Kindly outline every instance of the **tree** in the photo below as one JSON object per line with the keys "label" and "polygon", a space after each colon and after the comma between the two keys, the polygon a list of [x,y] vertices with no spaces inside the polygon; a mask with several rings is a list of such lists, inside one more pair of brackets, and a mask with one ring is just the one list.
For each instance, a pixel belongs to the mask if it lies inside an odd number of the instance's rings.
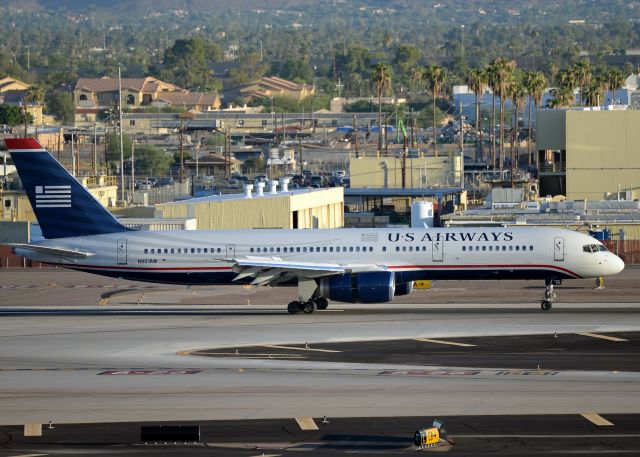
{"label": "tree", "polygon": [[268,68],[268,64],[261,62],[259,53],[249,53],[240,57],[238,67],[230,70],[229,75],[234,85],[242,84],[258,80],[265,75]]}
{"label": "tree", "polygon": [[620,89],[623,85],[625,81],[625,77],[619,70],[614,68],[606,72],[606,78],[608,90],[611,92],[612,104],[615,105],[616,101],[615,96],[615,92]]}
{"label": "tree", "polygon": [[[380,153],[382,149],[382,141],[383,129],[381,112],[382,114],[382,95],[391,88],[391,75],[389,66],[384,63],[379,63],[375,66],[372,78],[372,82],[374,86],[376,94],[378,98],[378,125],[379,129],[378,138],[378,153]],[[384,130],[386,134],[386,126]]]}
{"label": "tree", "polygon": [[433,136],[434,134],[434,151],[436,158],[438,153],[437,148],[436,119],[436,100],[443,89],[446,78],[446,74],[443,67],[436,65],[428,65],[425,69],[423,76],[427,86],[431,92],[432,96]]}
{"label": "tree", "polygon": [[136,169],[143,174],[150,175],[164,176],[168,174],[169,169],[172,162],[172,156],[166,153],[154,145],[142,144],[135,147],[135,157]]}
{"label": "tree", "polygon": [[[120,141],[119,134],[111,132],[106,134],[106,161],[119,164],[120,160]],[[124,160],[130,159],[131,153],[131,140],[128,135],[123,135],[122,141],[123,147],[123,154]]]}
{"label": "tree", "polygon": [[0,105],[0,124],[4,124],[12,126],[21,125],[26,123],[31,124],[33,123],[33,117],[30,113],[26,113],[21,107],[17,106],[11,106],[4,104]]}
{"label": "tree", "polygon": [[500,160],[499,169],[502,171],[504,164],[504,116],[505,104],[507,97],[507,91],[509,82],[514,70],[515,66],[514,62],[508,62],[499,56],[493,63],[493,75],[495,79],[494,83],[497,90],[497,94],[499,98],[500,106],[499,151],[499,156]]}
{"label": "tree", "polygon": [[573,74],[576,82],[579,86],[580,100],[580,106],[585,106],[585,100],[583,100],[583,92],[585,87],[590,83],[592,75],[589,63],[586,59],[576,63],[570,70]]}
{"label": "tree", "polygon": [[528,130],[527,149],[529,168],[533,162],[531,147],[532,127],[532,101],[536,111],[536,114],[544,92],[547,86],[547,82],[543,73],[539,72],[528,72],[525,76],[524,82],[529,98]]}
{"label": "tree", "polygon": [[165,68],[161,73],[161,77],[188,89],[213,90],[220,88],[220,83],[213,77],[209,68],[209,63],[220,60],[222,55],[220,48],[215,44],[198,37],[187,39],[182,39],[176,40],[172,46],[165,51],[164,56],[164,62]]}
{"label": "tree", "polygon": [[49,113],[53,114],[58,121],[65,125],[73,125],[75,114],[75,105],[71,94],[65,91],[56,91],[47,93],[46,100],[46,108]]}
{"label": "tree", "polygon": [[475,113],[475,119],[476,143],[475,147],[476,153],[476,162],[480,162],[484,159],[483,155],[481,134],[480,115],[480,105],[482,97],[487,85],[488,79],[487,75],[483,69],[473,69],[468,73],[467,82],[470,89],[474,92],[476,108]]}
{"label": "tree", "polygon": [[521,72],[514,72],[511,76],[508,87],[508,91],[513,107],[513,120],[511,123],[511,133],[510,150],[511,162],[510,167],[511,187],[514,188],[514,174],[517,166],[519,168],[519,152],[516,143],[518,136],[519,129],[518,126],[518,114],[525,101],[527,94],[526,87],[523,80],[523,76]]}

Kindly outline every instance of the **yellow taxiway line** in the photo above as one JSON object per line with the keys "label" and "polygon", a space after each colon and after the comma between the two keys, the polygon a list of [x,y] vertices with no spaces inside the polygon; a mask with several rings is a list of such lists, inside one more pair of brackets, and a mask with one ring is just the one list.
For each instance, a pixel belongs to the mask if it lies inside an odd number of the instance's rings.
{"label": "yellow taxiway line", "polygon": [[441,340],[422,338],[416,338],[415,341],[431,343],[439,344],[456,346],[463,347],[474,347],[477,345],[472,344],[456,342]]}

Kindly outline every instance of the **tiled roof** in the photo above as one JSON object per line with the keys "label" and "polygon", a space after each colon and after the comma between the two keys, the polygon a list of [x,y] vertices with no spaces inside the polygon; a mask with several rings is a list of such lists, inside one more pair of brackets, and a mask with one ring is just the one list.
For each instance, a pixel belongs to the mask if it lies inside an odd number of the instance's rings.
{"label": "tiled roof", "polygon": [[211,94],[200,92],[185,92],[163,92],[158,95],[157,100],[162,101],[175,106],[185,105],[192,106],[211,106],[216,103],[217,97],[215,94]]}
{"label": "tiled roof", "polygon": [[[155,92],[161,84],[168,86],[175,90],[180,90],[180,88],[172,84],[161,82],[154,78],[150,77],[144,78],[121,78],[122,90],[134,90],[140,92]],[[100,78],[79,78],[74,89],[83,89],[94,92],[108,92],[117,91],[119,86],[117,78],[104,77]]]}

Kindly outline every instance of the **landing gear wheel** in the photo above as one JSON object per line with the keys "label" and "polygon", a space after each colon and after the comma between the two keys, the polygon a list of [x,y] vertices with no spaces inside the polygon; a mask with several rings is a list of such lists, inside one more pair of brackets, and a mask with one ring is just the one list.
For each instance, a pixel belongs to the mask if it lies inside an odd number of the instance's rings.
{"label": "landing gear wheel", "polygon": [[317,307],[316,303],[314,301],[310,300],[305,302],[302,305],[302,311],[306,314],[310,314],[316,311]]}
{"label": "landing gear wheel", "polygon": [[552,307],[552,302],[548,300],[543,300],[541,303],[541,309],[545,311],[547,311],[551,309]]}
{"label": "landing gear wheel", "polygon": [[328,307],[329,303],[327,299],[323,297],[319,297],[315,300],[318,311],[319,310],[326,310]]}
{"label": "landing gear wheel", "polygon": [[291,314],[295,314],[299,312],[300,310],[300,302],[295,301],[288,303],[287,311]]}

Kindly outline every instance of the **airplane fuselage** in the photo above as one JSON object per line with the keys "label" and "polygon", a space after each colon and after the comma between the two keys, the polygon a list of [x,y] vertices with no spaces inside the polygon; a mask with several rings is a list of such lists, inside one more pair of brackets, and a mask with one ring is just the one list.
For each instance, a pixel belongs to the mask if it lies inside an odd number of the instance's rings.
{"label": "airplane fuselage", "polygon": [[16,253],[35,260],[98,274],[142,281],[181,284],[235,284],[234,258],[276,259],[283,262],[330,263],[349,265],[349,270],[357,271],[357,264],[374,265],[394,273],[396,284],[425,279],[563,279],[599,277],[619,272],[624,266],[618,257],[604,249],[585,249],[585,246],[603,246],[600,242],[584,234],[568,230],[521,227],[493,228],[427,228],[297,230],[163,231],[139,231],[46,240],[33,244],[92,253],[90,257],[76,259],[15,248]]}

